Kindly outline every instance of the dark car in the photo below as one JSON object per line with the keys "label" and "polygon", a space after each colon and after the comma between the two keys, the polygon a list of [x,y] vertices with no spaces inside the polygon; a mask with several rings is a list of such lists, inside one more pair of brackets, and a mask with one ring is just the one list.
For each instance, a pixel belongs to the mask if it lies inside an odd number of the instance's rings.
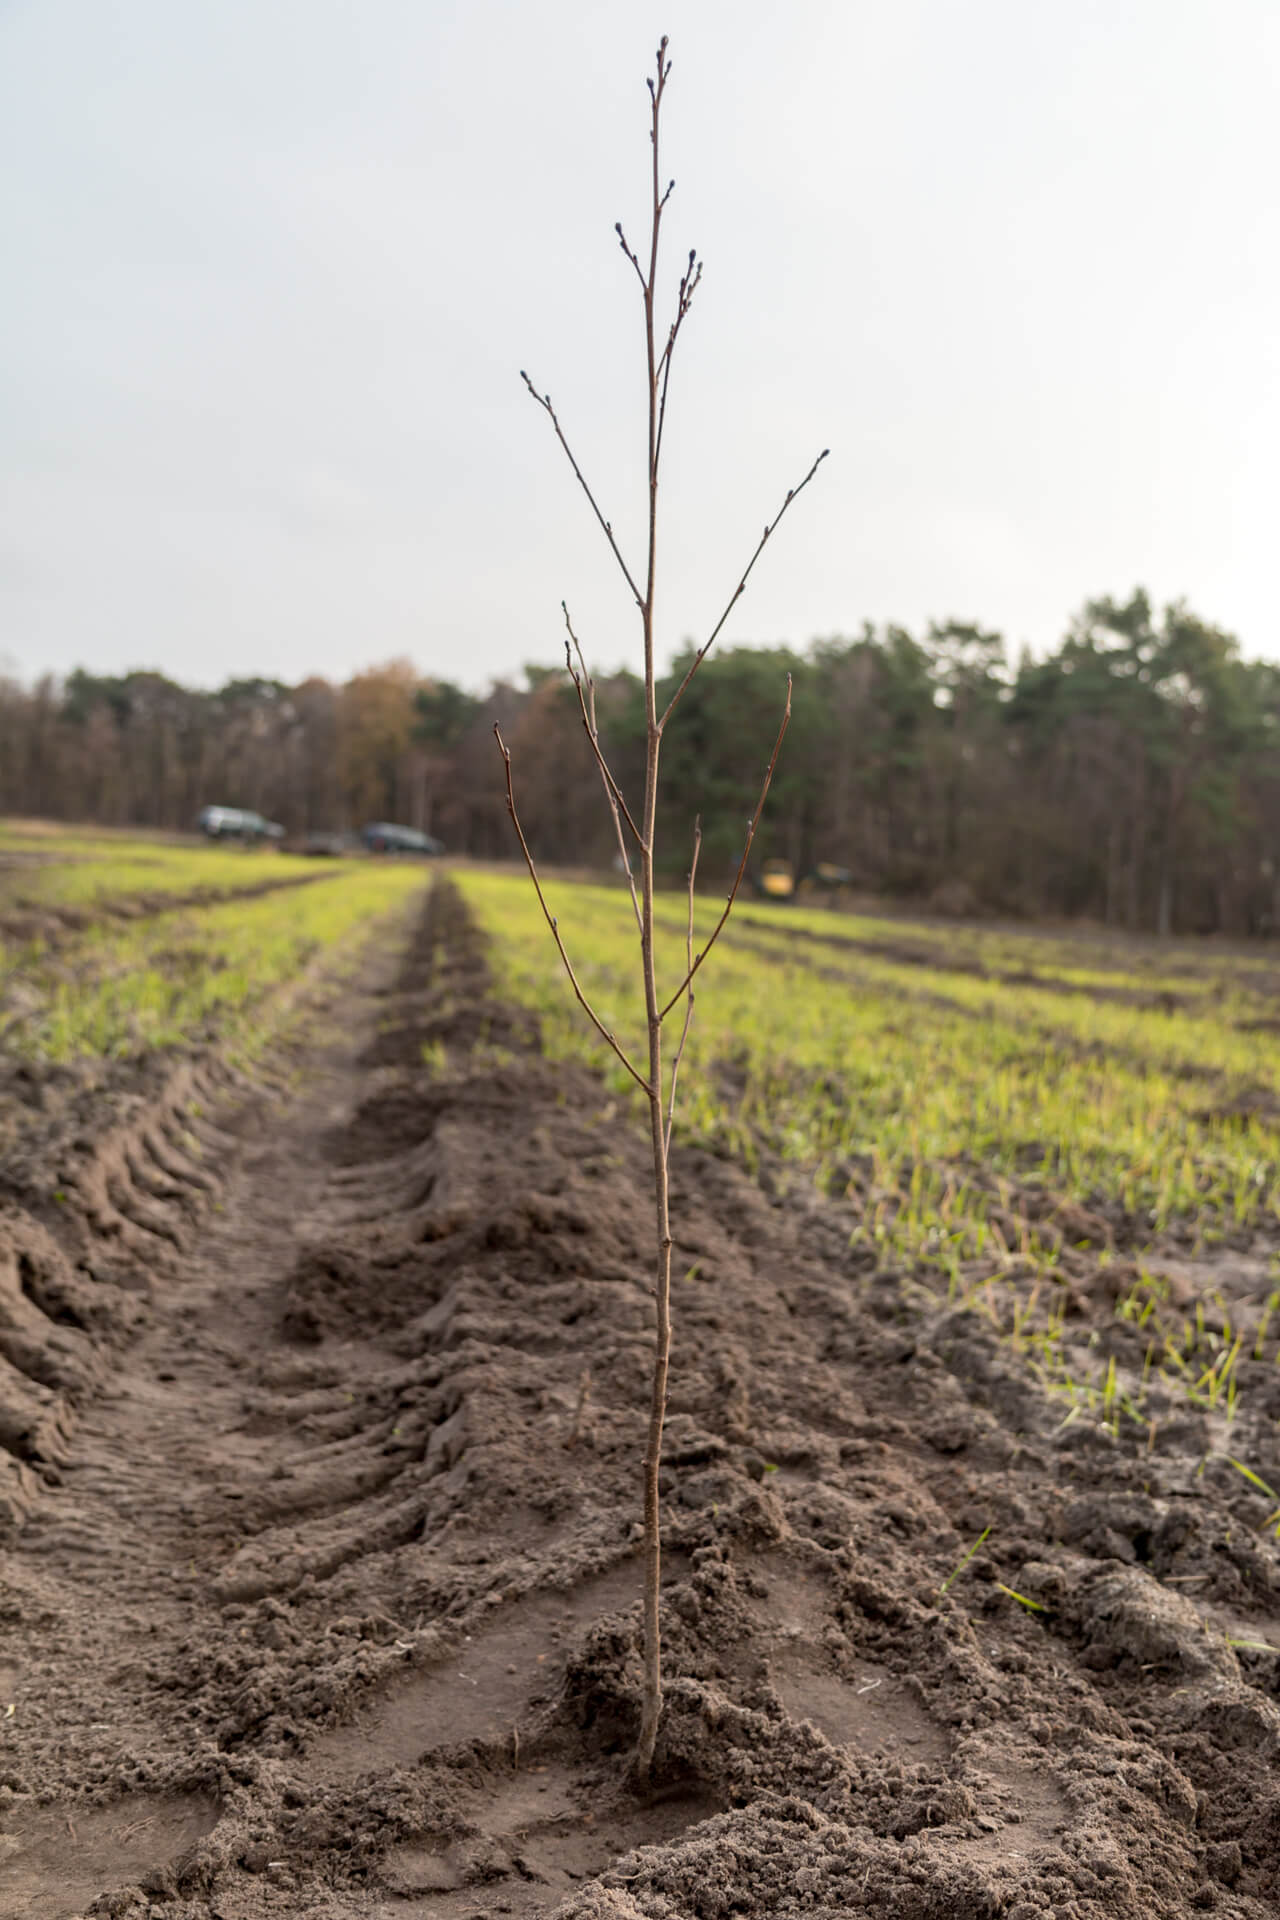
{"label": "dark car", "polygon": [[361,836],[367,849],[373,853],[428,856],[442,854],[445,850],[443,844],[431,836],[408,827],[392,823],[380,822],[365,825]]}
{"label": "dark car", "polygon": [[257,812],[215,805],[205,806],[198,817],[198,826],[207,837],[214,840],[237,839],[245,842],[274,841],[284,838],[284,828],[278,824],[267,820]]}

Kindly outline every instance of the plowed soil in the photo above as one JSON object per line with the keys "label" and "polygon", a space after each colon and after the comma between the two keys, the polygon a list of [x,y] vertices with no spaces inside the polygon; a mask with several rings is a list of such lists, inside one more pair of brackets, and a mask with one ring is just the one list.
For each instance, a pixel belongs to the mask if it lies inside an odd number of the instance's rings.
{"label": "plowed soil", "polygon": [[[872,1915],[914,1920],[1274,1915],[1280,1905],[1280,1564],[1259,1494],[1219,1456],[1196,1416],[1126,1437],[1047,1401],[994,1329],[850,1248],[845,1204],[687,1149],[675,1161],[677,1339],[664,1470],[667,1705],[652,1784],[636,1792],[626,1770],[639,1712],[638,1504],[651,1319],[647,1143],[591,1077],[545,1063],[529,1017],[492,1000],[483,951],[454,893],[437,884],[406,952],[313,1012],[306,1038],[253,1081],[190,1062],[135,1094],[32,1111],[29,1151],[7,1171],[0,1227],[0,1913],[35,1920],[92,1914],[171,1920],[433,1920],[558,1914],[573,1920]],[[1103,1270],[1075,1287],[1103,1338],[1115,1305]],[[1241,1297],[1270,1283],[1244,1259],[1215,1282]],[[1278,1409],[1259,1385],[1250,1439],[1260,1444]]]}

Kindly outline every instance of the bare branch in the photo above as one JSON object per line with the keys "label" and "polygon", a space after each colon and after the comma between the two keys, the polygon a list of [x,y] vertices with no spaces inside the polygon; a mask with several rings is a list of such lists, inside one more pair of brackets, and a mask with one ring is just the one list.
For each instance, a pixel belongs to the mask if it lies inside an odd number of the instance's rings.
{"label": "bare branch", "polygon": [[657,86],[651,78],[646,82],[654,109],[660,106],[662,94],[674,63],[665,56],[669,37],[663,34],[657,52]]}
{"label": "bare branch", "polygon": [[696,250],[691,250],[686,269],[678,288],[676,317],[669,331],[668,339],[658,362],[658,372],[663,371],[671,356],[680,326],[691,306],[694,293],[701,279],[703,263],[697,258]]}
{"label": "bare branch", "polygon": [[780,727],[755,810],[750,822],[743,854],[722,914],[704,948],[690,964],[685,978],[661,1011],[659,1018],[663,1021],[685,991],[717,940],[730,915],[745,872],[752,845],[791,716],[792,677],[788,673],[786,704]]}
{"label": "bare branch", "polygon": [[495,724],[494,733],[504,762],[508,811],[517,835],[543,913],[554,939],[567,975],[576,997],[595,1027],[627,1071],[647,1096],[652,1093],[649,1086],[622,1049],[612,1033],[604,1025],[583,992],[568,956],[555,917],[551,914],[543,893],[535,865],[518,817],[514,799],[510,754],[502,738],[499,727]]}
{"label": "bare branch", "polygon": [[696,871],[702,838],[700,815],[695,821],[693,854],[688,879],[688,911],[686,937],[686,953],[689,972],[685,1014],[681,1035],[673,1059],[664,1143],[664,1152],[669,1156],[679,1072],[690,1029],[695,1001],[692,983],[694,967],[693,944]]}
{"label": "bare branch", "polygon": [[643,608],[644,601],[613,535],[611,525],[605,518],[566,439],[553,406],[548,395],[539,395],[527,373],[521,369],[521,376],[529,392],[548,415],[561,445],[602,529],[635,599],[638,607]]}
{"label": "bare branch", "polygon": [[779,511],[772,522],[767,525],[733,595],[708,639],[697,652],[693,662],[666,708],[659,723],[660,731],[664,729],[690,682],[721,631],[739,597],[743,594],[748,579],[768,540],[793,502],[812,480],[823,461],[828,457],[829,449],[824,449],[817,457],[808,472],[798,486],[789,490]]}
{"label": "bare branch", "polygon": [[634,268],[643,292],[647,295],[648,286],[637,256],[627,242],[621,223],[617,221],[615,228],[622,250]]}
{"label": "bare branch", "polygon": [[[562,609],[568,634],[579,663],[578,669],[574,669],[569,643],[565,647],[567,669],[578,693],[583,723],[600,770],[615,818],[621,814],[638,844],[642,844],[642,836],[632,817],[620,788],[606,762],[599,744],[595,707],[594,681],[587,668],[580,644],[574,631],[566,604],[562,600]],[[624,842],[620,847],[629,873],[630,869]]]}
{"label": "bare branch", "polygon": [[667,342],[658,364],[657,372],[661,380],[661,389],[654,452],[654,468],[655,476],[660,461],[669,379],[674,349],[681,325],[690,308],[694,293],[701,279],[702,264],[691,249],[686,270],[681,280],[678,294],[676,318],[670,329]]}
{"label": "bare branch", "polygon": [[568,635],[578,659],[580,671],[574,669],[568,640],[566,644],[566,666],[577,691],[583,723],[601,774],[614,823],[620,854],[627,879],[638,930],[643,938],[643,920],[628,849],[622,829],[623,817],[638,843],[640,836],[621,791],[600,749],[596,714],[594,681],[587,668],[581,646],[572,626],[567,604],[561,601]]}

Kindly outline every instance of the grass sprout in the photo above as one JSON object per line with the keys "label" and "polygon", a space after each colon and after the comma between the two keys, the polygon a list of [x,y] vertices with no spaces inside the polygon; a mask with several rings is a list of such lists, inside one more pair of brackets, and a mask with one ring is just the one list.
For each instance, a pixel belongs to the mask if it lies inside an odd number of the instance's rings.
{"label": "grass sprout", "polygon": [[937,1591],[936,1599],[940,1600],[946,1593],[992,1532],[992,1528],[987,1526],[962,1557],[950,1574]]}
{"label": "grass sprout", "polygon": [[1005,1594],[1027,1610],[1038,1613],[1045,1613],[1049,1610],[1041,1603],[1022,1594],[1004,1583],[995,1582],[997,1589]]}

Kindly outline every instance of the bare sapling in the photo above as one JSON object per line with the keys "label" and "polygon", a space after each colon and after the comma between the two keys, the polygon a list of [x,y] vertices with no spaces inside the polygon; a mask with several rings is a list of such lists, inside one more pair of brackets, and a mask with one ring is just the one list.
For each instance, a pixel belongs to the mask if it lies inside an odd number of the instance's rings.
{"label": "bare sapling", "polygon": [[[665,35],[656,54],[656,77],[649,78],[652,181],[649,239],[642,255],[630,246],[620,222],[616,228],[621,249],[637,278],[643,303],[648,412],[648,540],[644,568],[634,572],[570,446],[550,396],[539,392],[526,372],[521,374],[527,390],[546,414],[635,602],[643,632],[646,750],[643,800],[638,813],[629,805],[603,751],[597,723],[594,684],[564,602],[566,667],[577,694],[583,724],[613,821],[636,923],[647,1032],[647,1054],[637,1062],[598,1015],[585,994],[549,905],[517,811],[509,751],[495,727],[505,769],[507,806],[534,888],[573,991],[588,1018],[646,1099],[650,1121],[656,1225],[655,1344],[643,1485],[644,1678],[642,1720],[634,1766],[641,1779],[651,1771],[661,1712],[660,1561],[659,1475],[671,1345],[670,1286],[672,1243],[668,1173],[678,1080],[693,1017],[695,979],[730,916],[740,888],[791,714],[790,675],[778,730],[725,905],[708,939],[695,953],[694,902],[701,828],[695,823],[687,881],[687,938],[683,976],[671,992],[658,986],[654,937],[655,829],[662,740],[690,683],[723,629],[769,539],[827,455],[822,451],[765,528],[721,615],[660,713],[657,700],[655,629],[659,479],[669,385],[675,349],[703,272],[696,252],[689,252],[664,340],[654,311],[662,220],[675,183],[662,184],[659,145],[662,105],[672,69]],[[682,1008],[680,1031],[668,1065],[663,1064],[663,1023]]]}

